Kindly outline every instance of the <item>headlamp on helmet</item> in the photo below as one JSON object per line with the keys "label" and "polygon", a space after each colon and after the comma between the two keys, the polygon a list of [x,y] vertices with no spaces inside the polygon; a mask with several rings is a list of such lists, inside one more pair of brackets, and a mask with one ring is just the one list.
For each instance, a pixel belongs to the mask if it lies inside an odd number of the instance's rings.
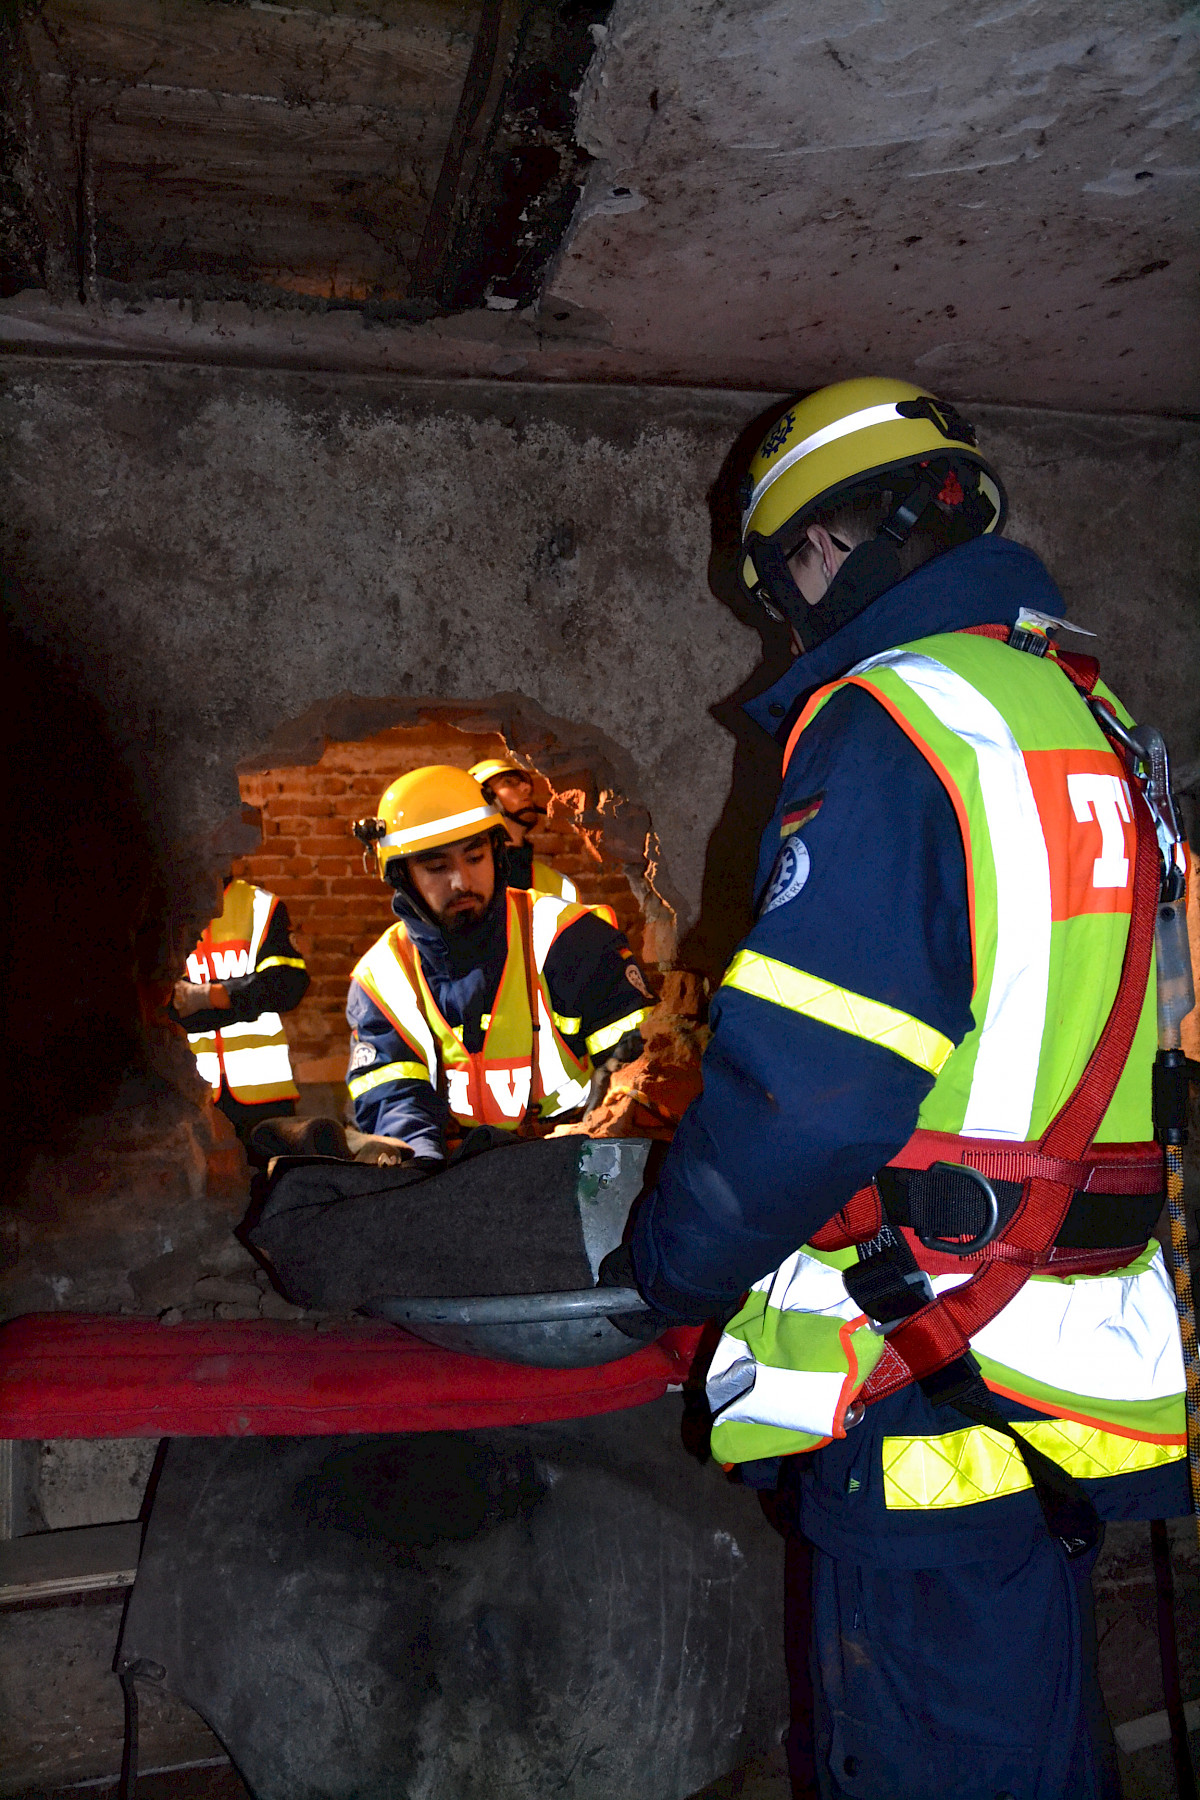
{"label": "headlamp on helmet", "polygon": [[395,885],[405,859],[415,853],[470,839],[490,830],[504,831],[499,811],[486,800],[477,782],[463,769],[445,765],[435,765],[409,772],[391,784],[380,797],[378,817],[355,822],[354,834],[365,844],[364,865],[391,885]]}

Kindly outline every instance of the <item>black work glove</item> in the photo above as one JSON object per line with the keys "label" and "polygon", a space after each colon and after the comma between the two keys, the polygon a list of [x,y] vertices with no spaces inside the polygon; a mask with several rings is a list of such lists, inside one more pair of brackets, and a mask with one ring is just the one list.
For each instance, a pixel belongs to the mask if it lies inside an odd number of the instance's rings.
{"label": "black work glove", "polygon": [[[650,1308],[644,1311],[615,1313],[607,1315],[611,1324],[625,1335],[639,1342],[648,1343],[660,1336],[673,1321],[669,1318]],[[599,1267],[597,1286],[638,1289],[629,1244],[622,1244],[605,1256]]]}
{"label": "black work glove", "polygon": [[506,1146],[520,1141],[514,1131],[492,1126],[480,1125],[468,1129],[457,1149],[447,1158],[447,1166],[455,1166],[493,1149]]}
{"label": "black work glove", "polygon": [[608,1051],[606,1061],[613,1066],[622,1066],[638,1059],[643,1053],[645,1046],[640,1028],[635,1027],[623,1035]]}

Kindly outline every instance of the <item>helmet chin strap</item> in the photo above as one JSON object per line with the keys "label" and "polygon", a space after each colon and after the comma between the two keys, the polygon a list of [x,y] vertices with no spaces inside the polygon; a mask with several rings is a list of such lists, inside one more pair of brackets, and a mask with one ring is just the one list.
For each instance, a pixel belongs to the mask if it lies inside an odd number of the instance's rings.
{"label": "helmet chin strap", "polygon": [[899,547],[893,539],[881,532],[874,539],[856,547],[837,571],[821,601],[815,605],[804,604],[804,615],[792,621],[805,651],[812,650],[857,616],[901,579]]}
{"label": "helmet chin strap", "polygon": [[874,538],[854,548],[831,580],[822,601],[812,605],[805,600],[777,543],[761,543],[754,559],[775,606],[781,610],[794,628],[805,651],[814,649],[862,612],[902,578],[899,551],[940,488],[944,477],[926,469],[881,527]]}
{"label": "helmet chin strap", "polygon": [[[393,859],[389,866],[388,879],[395,892],[392,910],[402,917],[403,913],[397,905],[397,900],[422,922],[436,929],[441,929],[437,920],[421,898],[411,877],[408,866],[409,858]],[[494,867],[494,891],[488,910],[495,905],[498,896],[502,896],[507,888],[509,879],[508,839],[502,830],[493,829],[489,834],[492,842]],[[399,860],[399,870],[394,874],[395,860]]]}

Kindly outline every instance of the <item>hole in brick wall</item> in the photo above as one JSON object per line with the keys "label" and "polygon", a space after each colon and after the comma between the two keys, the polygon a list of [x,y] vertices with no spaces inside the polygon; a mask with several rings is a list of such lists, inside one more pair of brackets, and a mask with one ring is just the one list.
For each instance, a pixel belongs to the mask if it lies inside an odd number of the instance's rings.
{"label": "hole in brick wall", "polygon": [[238,858],[233,870],[284,899],[312,979],[306,998],[285,1020],[303,1111],[339,1111],[349,1047],[344,1012],[350,972],[358,959],[393,921],[389,889],[374,875],[364,873],[360,846],[351,834],[352,819],[374,813],[385,786],[405,772],[435,762],[468,768],[482,759],[511,754],[533,775],[536,801],[548,810],[533,838],[535,855],[572,878],[584,903],[606,903],[651,973],[671,963],[674,953],[673,916],[653,889],[653,835],[646,813],[606,787],[586,759],[552,743],[539,743],[531,754],[498,731],[428,716],[416,724],[394,725],[356,739],[328,738],[318,759],[239,771],[242,804],[259,809],[263,835],[262,848]]}

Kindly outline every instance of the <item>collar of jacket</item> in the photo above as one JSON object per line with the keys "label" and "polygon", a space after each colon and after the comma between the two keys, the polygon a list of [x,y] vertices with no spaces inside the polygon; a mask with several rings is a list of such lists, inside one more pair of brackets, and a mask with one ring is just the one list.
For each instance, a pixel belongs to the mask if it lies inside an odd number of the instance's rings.
{"label": "collar of jacket", "polygon": [[420,914],[402,888],[395,891],[391,909],[404,924],[410,939],[416,946],[421,964],[438,1006],[449,1024],[476,1033],[482,1013],[489,1009],[497,992],[507,953],[507,882],[498,874],[496,891],[480,922],[468,931],[447,934]]}
{"label": "collar of jacket", "polygon": [[922,637],[988,623],[1014,624],[1021,606],[1061,618],[1066,606],[1056,585],[1037,555],[1023,546],[988,535],[941,555],[903,579],[818,647],[795,660],[786,674],[767,691],[745,703],[743,709],[752,721],[783,742],[807,696],[868,657]]}

